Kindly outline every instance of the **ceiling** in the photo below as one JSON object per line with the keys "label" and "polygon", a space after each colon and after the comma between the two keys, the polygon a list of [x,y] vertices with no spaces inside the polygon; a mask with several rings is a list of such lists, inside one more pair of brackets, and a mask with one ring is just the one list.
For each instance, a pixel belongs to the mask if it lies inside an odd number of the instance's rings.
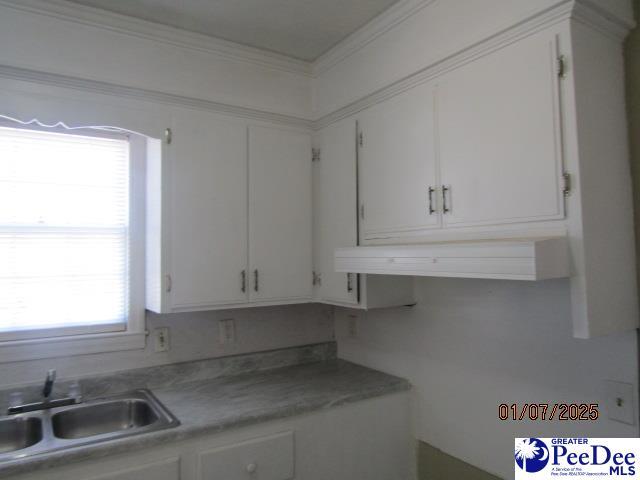
{"label": "ceiling", "polygon": [[178,0],[70,0],[74,2],[167,25],[268,50],[306,61],[314,60],[344,38],[385,10],[399,0]]}

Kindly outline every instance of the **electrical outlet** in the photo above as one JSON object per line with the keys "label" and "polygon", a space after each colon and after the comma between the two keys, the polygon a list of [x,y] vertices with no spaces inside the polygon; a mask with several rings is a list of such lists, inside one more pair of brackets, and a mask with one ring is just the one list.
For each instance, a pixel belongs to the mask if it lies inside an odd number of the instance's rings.
{"label": "electrical outlet", "polygon": [[609,419],[632,425],[635,425],[634,392],[634,388],[633,384],[613,381],[605,381],[606,403],[606,407]]}
{"label": "electrical outlet", "polygon": [[347,318],[347,332],[348,338],[353,340],[357,339],[358,335],[358,319],[357,315],[349,314]]}
{"label": "electrical outlet", "polygon": [[235,343],[235,319],[223,319],[219,321],[219,344],[230,344]]}
{"label": "electrical outlet", "polygon": [[168,327],[154,328],[154,352],[167,352],[170,348],[170,335]]}

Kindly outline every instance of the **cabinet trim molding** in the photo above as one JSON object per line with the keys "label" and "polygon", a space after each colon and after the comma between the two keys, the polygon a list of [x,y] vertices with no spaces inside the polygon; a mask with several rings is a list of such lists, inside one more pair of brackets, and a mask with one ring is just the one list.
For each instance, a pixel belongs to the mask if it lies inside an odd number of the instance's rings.
{"label": "cabinet trim molding", "polygon": [[155,90],[123,86],[118,84],[35,70],[5,65],[0,65],[0,78],[21,81],[26,81],[32,83],[102,94],[113,95],[120,97],[197,109],[219,113],[247,119],[267,122],[311,130],[313,123],[307,119],[255,109],[190,97],[166,93]]}

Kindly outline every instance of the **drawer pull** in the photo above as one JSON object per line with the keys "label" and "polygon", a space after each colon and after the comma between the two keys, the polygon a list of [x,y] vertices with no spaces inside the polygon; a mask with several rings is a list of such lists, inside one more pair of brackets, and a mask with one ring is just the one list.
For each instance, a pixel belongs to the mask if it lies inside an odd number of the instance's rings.
{"label": "drawer pull", "polygon": [[247,464],[246,469],[247,472],[251,474],[256,472],[257,470],[257,464],[254,462],[250,462],[252,463]]}

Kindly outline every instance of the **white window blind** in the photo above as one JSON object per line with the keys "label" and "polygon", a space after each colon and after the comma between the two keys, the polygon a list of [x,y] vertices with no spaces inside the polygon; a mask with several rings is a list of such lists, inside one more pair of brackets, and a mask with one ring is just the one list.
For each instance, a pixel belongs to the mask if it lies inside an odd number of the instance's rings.
{"label": "white window blind", "polygon": [[55,132],[0,127],[0,339],[72,334],[120,330],[125,329],[128,315],[129,144],[126,138],[107,138]]}

